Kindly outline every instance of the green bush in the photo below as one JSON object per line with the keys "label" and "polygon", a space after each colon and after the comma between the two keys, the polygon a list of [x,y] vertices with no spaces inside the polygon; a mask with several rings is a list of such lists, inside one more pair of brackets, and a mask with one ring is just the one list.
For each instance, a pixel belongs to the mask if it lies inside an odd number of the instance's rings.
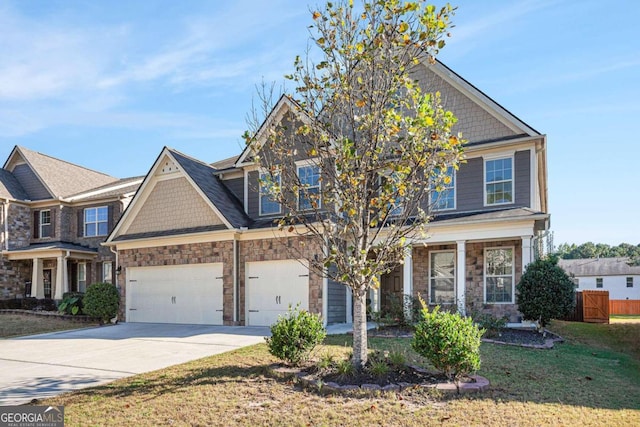
{"label": "green bush", "polygon": [[83,302],[84,294],[76,292],[68,292],[63,295],[63,299],[58,306],[58,311],[63,314],[77,315],[82,313]]}
{"label": "green bush", "polygon": [[309,355],[316,345],[322,342],[326,336],[326,331],[323,326],[319,315],[312,314],[305,310],[300,310],[298,306],[294,309],[290,306],[286,315],[278,318],[277,322],[271,325],[271,337],[266,338],[269,352],[276,357],[292,365],[297,366],[303,361],[307,359]]}
{"label": "green bush", "polygon": [[108,283],[95,283],[88,287],[83,300],[84,310],[83,308],[84,313],[92,317],[99,319],[103,322],[106,323],[117,315],[119,304],[119,294],[115,285]]}
{"label": "green bush", "polygon": [[508,320],[506,316],[499,318],[489,313],[473,312],[470,316],[478,327],[485,330],[485,337],[494,337],[499,336],[501,332],[506,326]]}
{"label": "green bush", "polygon": [[516,292],[518,308],[526,320],[537,321],[541,327],[545,327],[552,318],[561,318],[571,313],[575,305],[575,286],[572,280],[558,264],[558,259],[554,256],[539,259],[528,265],[527,269],[516,286]]}
{"label": "green bush", "polygon": [[484,332],[475,325],[470,317],[463,317],[457,313],[441,312],[438,306],[431,313],[423,303],[422,315],[423,319],[417,324],[412,342],[412,348],[420,355],[428,359],[431,364],[452,380],[456,380],[465,375],[478,370],[480,366],[480,349],[481,337]]}

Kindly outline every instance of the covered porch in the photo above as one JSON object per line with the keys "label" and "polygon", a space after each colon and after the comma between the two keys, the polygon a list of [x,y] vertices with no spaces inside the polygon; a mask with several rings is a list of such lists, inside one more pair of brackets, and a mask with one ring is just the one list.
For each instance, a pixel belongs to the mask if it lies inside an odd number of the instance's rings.
{"label": "covered porch", "polygon": [[25,291],[25,297],[46,298],[61,300],[65,292],[74,291],[84,291],[87,279],[87,267],[98,255],[97,250],[78,245],[61,242],[51,242],[53,243],[31,245],[25,248],[3,251],[2,255],[10,261],[23,262],[31,262],[31,280],[26,282]]}

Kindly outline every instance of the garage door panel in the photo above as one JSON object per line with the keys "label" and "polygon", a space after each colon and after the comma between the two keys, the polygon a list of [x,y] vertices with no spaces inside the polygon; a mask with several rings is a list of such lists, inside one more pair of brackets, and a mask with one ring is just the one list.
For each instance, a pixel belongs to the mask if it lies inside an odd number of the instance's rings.
{"label": "garage door panel", "polygon": [[222,263],[148,267],[135,267],[127,269],[128,288],[127,293],[127,321],[134,322],[199,324],[223,324],[223,290]]}
{"label": "garage door panel", "polygon": [[286,314],[290,305],[294,307],[299,304],[301,309],[308,309],[309,281],[309,274],[307,265],[295,260],[280,260],[274,261],[247,262],[246,266],[247,286],[247,324],[257,326],[267,326],[272,324],[277,320],[279,315]]}

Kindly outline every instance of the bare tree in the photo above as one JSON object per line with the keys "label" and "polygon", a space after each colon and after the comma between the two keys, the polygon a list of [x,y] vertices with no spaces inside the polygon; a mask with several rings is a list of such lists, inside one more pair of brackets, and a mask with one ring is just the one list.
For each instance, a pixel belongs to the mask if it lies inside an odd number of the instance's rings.
{"label": "bare tree", "polygon": [[[367,362],[366,292],[379,286],[379,276],[403,262],[409,239],[424,232],[429,219],[429,193],[437,194],[449,181],[448,169],[457,167],[463,156],[461,136],[451,132],[457,118],[442,107],[439,93],[428,93],[419,86],[413,73],[422,63],[429,63],[443,46],[453,9],[449,4],[439,9],[420,1],[370,0],[356,6],[350,1],[328,2],[322,11],[312,11],[311,45],[319,49],[316,61],[308,52],[305,59],[296,58],[294,74],[286,77],[295,84],[294,94],[282,95],[277,104],[286,105],[286,115],[252,128],[246,135],[247,142],[253,145],[254,160],[261,166],[261,188],[283,207],[279,227],[292,235],[303,235],[320,243],[327,250],[311,261],[310,267],[351,288],[354,299],[354,329],[353,362],[358,369]],[[266,88],[261,95],[267,105],[271,91]]]}

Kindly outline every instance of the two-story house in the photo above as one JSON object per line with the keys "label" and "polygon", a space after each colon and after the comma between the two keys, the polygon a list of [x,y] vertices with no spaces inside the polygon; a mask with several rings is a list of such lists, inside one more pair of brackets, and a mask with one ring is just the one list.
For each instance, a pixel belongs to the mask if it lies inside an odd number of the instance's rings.
{"label": "two-story house", "polygon": [[29,297],[62,299],[64,293],[70,291],[85,291],[87,284],[99,281],[112,282],[116,273],[115,254],[101,244],[111,231],[142,181],[142,177],[120,179],[24,148],[16,146],[9,156],[0,172],[0,299]]}
{"label": "two-story house", "polygon": [[[323,248],[311,243],[304,237],[287,237],[274,228],[274,219],[280,215],[280,208],[259,186],[259,167],[253,159],[253,146],[249,145],[239,156],[211,164],[195,159],[169,148],[163,149],[126,211],[104,245],[116,250],[122,301],[122,314],[127,321],[146,322],[269,325],[292,304],[323,315],[326,323],[350,322],[352,318],[352,296],[347,288],[307,269],[305,265],[322,253]],[[370,298],[374,311],[384,305],[384,295],[420,295],[431,304],[458,304],[462,311],[479,310],[518,321],[519,314],[515,302],[515,286],[527,264],[532,260],[535,239],[550,226],[547,202],[546,137],[528,125],[441,63],[419,65],[415,76],[425,87],[440,91],[446,107],[459,118],[456,129],[466,138],[466,161],[457,172],[451,172],[451,184],[441,192],[427,238],[413,240],[403,264],[381,278],[381,289],[373,290]],[[266,119],[263,129],[282,120],[299,120],[297,109],[283,96]],[[297,171],[311,179],[318,174],[313,165],[301,161]],[[259,133],[254,144],[263,143]],[[297,256],[292,255],[291,247],[296,248]]]}

